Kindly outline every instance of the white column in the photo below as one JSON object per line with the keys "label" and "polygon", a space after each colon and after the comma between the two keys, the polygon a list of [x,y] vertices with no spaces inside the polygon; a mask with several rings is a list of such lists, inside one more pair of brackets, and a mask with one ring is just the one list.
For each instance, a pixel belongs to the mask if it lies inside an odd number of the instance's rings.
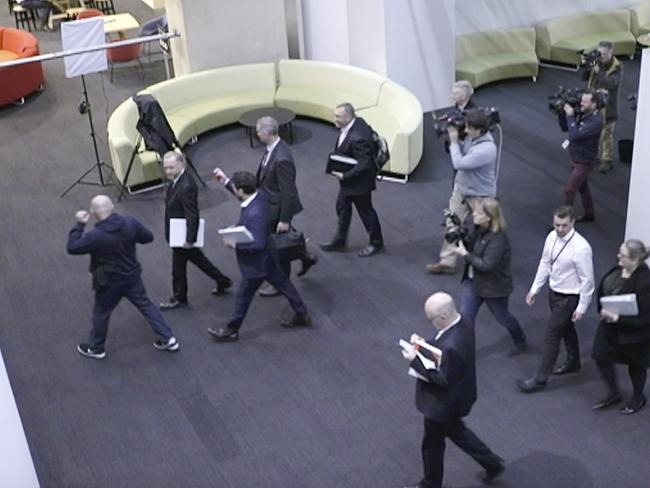
{"label": "white column", "polygon": [[288,48],[284,4],[284,0],[200,0],[166,0],[166,9],[170,29],[176,29],[182,34],[180,38],[172,40],[172,53],[176,76],[207,69],[238,64],[275,61],[288,57]]}
{"label": "white column", "polygon": [[344,64],[350,64],[350,43],[348,33],[348,0],[303,0],[302,6],[305,41],[305,58],[313,60],[336,62]]}
{"label": "white column", "polygon": [[647,186],[650,181],[650,139],[648,135],[650,131],[650,48],[645,48],[642,53],[635,131],[634,140],[634,148],[631,171],[628,201],[626,229],[626,239],[635,238],[642,240],[646,245],[650,245],[650,221],[648,209],[650,209],[650,193]]}

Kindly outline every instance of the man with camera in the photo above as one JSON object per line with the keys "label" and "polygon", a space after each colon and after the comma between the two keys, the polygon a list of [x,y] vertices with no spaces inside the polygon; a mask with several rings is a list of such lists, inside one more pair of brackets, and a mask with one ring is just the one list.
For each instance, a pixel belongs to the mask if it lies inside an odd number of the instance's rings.
{"label": "man with camera", "polygon": [[[458,127],[449,124],[447,128],[450,142],[450,153],[452,164],[456,172],[453,189],[449,202],[449,209],[451,213],[455,214],[462,224],[483,197],[494,197],[496,193],[496,170],[497,148],[493,138],[489,132],[490,122],[489,116],[479,111],[470,111],[467,115],[465,124],[466,138],[461,147]],[[453,252],[453,244],[445,237],[440,253],[440,262],[426,265],[426,271],[435,274],[455,274],[456,268],[457,254]],[[448,229],[454,226],[453,219],[445,218],[445,224]]]}
{"label": "man with camera", "polygon": [[582,79],[587,82],[588,88],[607,91],[607,101],[604,111],[605,122],[602,129],[599,142],[599,156],[600,164],[598,168],[599,172],[604,173],[611,170],[614,156],[614,129],[618,116],[617,112],[619,87],[621,80],[623,66],[613,54],[613,44],[609,41],[601,41],[596,50],[583,54],[583,66]]}
{"label": "man with camera", "polygon": [[568,149],[573,165],[571,172],[565,186],[565,204],[572,207],[575,199],[576,192],[580,191],[584,214],[575,222],[592,222],[594,218],[594,206],[588,183],[589,175],[597,163],[599,141],[602,128],[602,117],[599,110],[601,101],[597,92],[592,89],[586,89],[581,96],[579,110],[567,103],[563,107],[566,116],[569,139],[568,140]]}

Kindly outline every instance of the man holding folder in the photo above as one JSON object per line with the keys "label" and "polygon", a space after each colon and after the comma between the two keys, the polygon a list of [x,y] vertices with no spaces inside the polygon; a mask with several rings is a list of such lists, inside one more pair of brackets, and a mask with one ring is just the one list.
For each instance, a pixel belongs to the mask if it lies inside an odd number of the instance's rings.
{"label": "man holding folder", "polygon": [[159,305],[162,310],[170,310],[184,307],[188,304],[187,267],[187,262],[190,261],[211,278],[215,280],[216,286],[211,293],[215,295],[223,295],[232,284],[231,279],[226,276],[205,256],[200,247],[196,247],[197,238],[199,227],[198,190],[196,183],[190,174],[185,170],[186,166],[184,155],[173,151],[165,153],[163,160],[163,168],[166,176],[169,181],[166,191],[165,206],[165,234],[168,243],[172,243],[170,233],[171,219],[184,219],[186,224],[186,237],[182,247],[172,247],[172,269],[173,295],[168,302],[164,302]]}

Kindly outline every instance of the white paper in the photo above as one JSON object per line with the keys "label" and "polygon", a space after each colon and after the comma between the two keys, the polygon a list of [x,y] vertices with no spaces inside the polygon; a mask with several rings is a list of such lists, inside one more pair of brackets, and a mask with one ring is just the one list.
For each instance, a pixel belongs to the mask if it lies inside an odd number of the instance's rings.
{"label": "white paper", "polygon": [[439,368],[442,363],[442,350],[430,344],[423,340],[416,340],[415,343],[422,348],[429,350],[437,359],[438,357],[437,364],[437,368],[438,366]]}
{"label": "white paper", "polygon": [[332,154],[329,156],[330,160],[336,161],[351,165],[357,165],[358,163],[359,162],[355,159],[350,157],[343,156],[338,154]]}
{"label": "white paper", "polygon": [[427,378],[426,378],[420,374],[414,369],[411,366],[408,371],[408,375],[420,380],[424,381],[428,383],[429,382]]}
{"label": "white paper", "polygon": [[[169,243],[170,247],[174,248],[183,247],[183,245],[186,241],[187,233],[187,228],[186,219],[171,218],[170,220]],[[192,245],[199,248],[204,247],[205,219],[199,219],[199,224],[196,241]]]}
{"label": "white paper", "polygon": [[601,307],[612,312],[622,316],[638,316],[638,307],[636,294],[623,294],[621,295],[603,296],[600,300]]}
{"label": "white paper", "polygon": [[232,240],[236,243],[249,243],[254,241],[253,235],[251,233],[245,226],[233,226],[217,230],[218,234],[228,238]]}
{"label": "white paper", "polygon": [[[62,49],[66,51],[105,44],[104,21],[102,17],[93,17],[76,21],[64,22],[61,23],[61,29]],[[105,49],[98,51],[71,56],[64,57],[65,73],[68,78],[107,70],[107,57]]]}

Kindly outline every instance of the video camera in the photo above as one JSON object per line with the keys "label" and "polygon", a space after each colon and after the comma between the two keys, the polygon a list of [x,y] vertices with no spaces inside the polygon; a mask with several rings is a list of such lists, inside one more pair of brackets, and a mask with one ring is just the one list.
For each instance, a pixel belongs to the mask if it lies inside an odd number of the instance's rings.
{"label": "video camera", "polygon": [[465,126],[468,114],[473,111],[478,111],[489,117],[490,121],[490,125],[489,129],[492,130],[500,121],[500,116],[498,110],[493,107],[485,107],[473,108],[469,110],[460,110],[454,106],[439,109],[434,111],[434,132],[438,138],[447,134],[447,129],[449,126],[454,127],[459,131],[459,137],[461,140],[465,138]]}
{"label": "video camera", "polygon": [[581,55],[584,64],[590,67],[593,66],[600,61],[601,57],[600,51],[597,48],[589,51],[585,50],[580,50],[576,52]]}
{"label": "video camera", "polygon": [[458,215],[448,208],[443,211],[444,220],[440,224],[446,228],[444,237],[447,242],[451,244],[456,244],[459,242],[464,240],[469,234],[468,228],[464,227]]}
{"label": "video camera", "polygon": [[[548,107],[550,111],[554,112],[555,114],[562,115],[564,112],[563,108],[565,104],[572,106],[578,114],[580,111],[580,106],[581,98],[587,89],[585,88],[566,88],[559,86],[558,91],[547,97],[549,101]],[[595,90],[594,97],[598,109],[602,108],[607,104],[608,94],[606,90],[600,89]]]}

